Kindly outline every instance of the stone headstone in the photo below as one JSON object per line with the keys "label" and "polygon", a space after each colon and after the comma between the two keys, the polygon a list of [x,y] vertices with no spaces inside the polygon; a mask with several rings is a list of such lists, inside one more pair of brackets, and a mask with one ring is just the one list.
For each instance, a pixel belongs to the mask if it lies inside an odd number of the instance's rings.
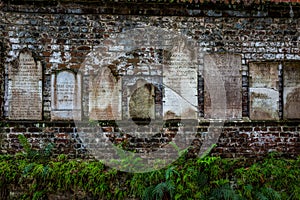
{"label": "stone headstone", "polygon": [[255,62],[253,63],[249,63],[249,72],[250,78],[249,82],[250,102],[250,118],[253,120],[279,120],[279,85],[278,72],[279,62]]}
{"label": "stone headstone", "polygon": [[19,53],[18,61],[10,65],[8,71],[8,118],[12,120],[42,120],[42,66],[40,61],[36,61],[32,55],[32,52],[25,50]]}
{"label": "stone headstone", "polygon": [[162,83],[162,76],[154,76],[132,75],[127,75],[122,77],[122,115],[123,119],[151,120],[156,119],[162,119],[162,93],[161,89]]}
{"label": "stone headstone", "polygon": [[[4,85],[5,80],[4,79],[4,74],[5,70],[4,63],[4,58],[3,53],[1,53],[0,58],[0,87],[2,88]],[[4,94],[4,90],[1,90],[0,93],[0,106],[2,107],[4,102],[4,98],[3,100]],[[2,42],[0,42],[0,52],[4,52],[3,46],[4,47]],[[4,110],[0,109],[0,116],[3,116],[3,111]]]}
{"label": "stone headstone", "polygon": [[204,94],[204,118],[223,119],[223,118],[230,119],[240,119],[242,116],[242,97],[241,93],[242,89],[242,82],[240,70],[241,70],[241,56],[232,54],[214,54],[208,54],[204,56]]}
{"label": "stone headstone", "polygon": [[155,89],[153,85],[148,83],[149,84],[144,84],[136,89],[132,94],[130,98],[129,105],[129,114],[132,119],[155,119]]}
{"label": "stone headstone", "polygon": [[292,62],[285,62],[283,65],[283,117],[286,119],[300,119],[300,63],[299,61],[296,61]]}
{"label": "stone headstone", "polygon": [[198,67],[196,53],[194,49],[188,48],[187,42],[183,40],[179,41],[178,45],[170,51],[172,56],[168,59],[167,58],[163,70],[163,83],[164,87],[163,110],[163,119],[197,119],[198,115],[198,99],[197,95],[198,93],[197,89],[198,83]]}
{"label": "stone headstone", "polygon": [[121,101],[119,87],[120,82],[117,77],[116,78],[108,67],[102,67],[97,74],[90,76],[89,88],[89,118],[93,120],[120,120],[122,115],[121,110]]}
{"label": "stone headstone", "polygon": [[79,74],[76,75],[75,73],[69,70],[63,70],[52,74],[52,80],[51,88],[52,86],[51,95],[52,99],[51,110],[51,120],[81,120],[81,75]]}

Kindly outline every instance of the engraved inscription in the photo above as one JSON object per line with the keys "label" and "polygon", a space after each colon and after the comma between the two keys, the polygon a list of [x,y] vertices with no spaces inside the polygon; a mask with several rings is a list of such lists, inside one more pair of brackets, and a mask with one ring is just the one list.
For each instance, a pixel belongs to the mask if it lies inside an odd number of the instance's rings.
{"label": "engraved inscription", "polygon": [[75,76],[70,72],[65,71],[58,74],[57,79],[56,89],[57,101],[57,109],[73,109],[73,105],[75,89]]}
{"label": "engraved inscription", "polygon": [[58,74],[52,73],[52,103],[51,120],[70,120],[74,119],[79,120],[81,119],[81,77],[78,73],[76,78],[75,74],[71,71],[66,70],[56,73]]}
{"label": "engraved inscription", "polygon": [[163,80],[163,84],[165,85],[164,92],[164,100],[163,111],[165,119],[176,118],[194,119],[197,118],[197,103],[198,105],[197,96],[197,86],[198,84],[197,79],[198,75],[197,70],[197,64],[196,59],[191,50],[182,48],[184,49],[174,49],[171,56],[170,60],[166,64],[163,70],[164,77]]}
{"label": "engraved inscription", "polygon": [[210,54],[204,56],[204,82],[205,86],[204,89],[205,93],[204,98],[204,114],[205,118],[219,118],[234,119],[238,119],[242,117],[242,97],[241,95],[242,83],[240,71],[241,67],[241,56],[237,55],[229,54]]}
{"label": "engraved inscription", "polygon": [[283,65],[283,102],[284,106],[283,115],[285,119],[300,119],[300,63],[299,61],[296,61],[292,62],[285,62]]}
{"label": "engraved inscription", "polygon": [[103,67],[96,75],[90,77],[89,88],[90,88],[89,95],[89,113],[90,119],[99,120],[116,120],[121,118],[120,104],[119,83],[116,77],[112,74],[111,70],[107,67]]}
{"label": "engraved inscription", "polygon": [[275,120],[279,119],[279,89],[278,82],[279,84],[278,74],[278,70],[279,62],[255,62],[249,64],[250,84],[250,118],[253,120]]}
{"label": "engraved inscription", "polygon": [[25,120],[42,120],[42,68],[40,60],[36,62],[33,57],[31,52],[26,50],[20,53],[19,57],[19,61],[17,66],[9,66],[9,71],[8,78],[9,76],[8,87],[8,105],[9,103],[8,115],[9,119],[18,120],[24,119]]}

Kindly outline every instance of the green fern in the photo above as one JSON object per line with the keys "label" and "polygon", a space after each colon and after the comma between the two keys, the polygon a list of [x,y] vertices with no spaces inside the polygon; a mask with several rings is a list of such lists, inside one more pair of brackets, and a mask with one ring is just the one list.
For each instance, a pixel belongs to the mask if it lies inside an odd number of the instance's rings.
{"label": "green fern", "polygon": [[198,172],[195,177],[196,182],[198,187],[201,188],[202,188],[206,185],[208,181],[208,177],[207,174],[203,173],[199,171]]}
{"label": "green fern", "polygon": [[142,200],[153,200],[154,198],[153,193],[153,189],[154,191],[155,186],[151,186],[147,187],[144,191],[142,196]]}
{"label": "green fern", "polygon": [[27,139],[24,135],[20,134],[19,136],[18,134],[18,139],[20,143],[23,147],[25,151],[25,153],[30,154],[31,154],[32,151],[31,146]]}
{"label": "green fern", "polygon": [[32,160],[42,160],[49,159],[51,155],[52,151],[53,147],[54,149],[54,144],[50,143],[45,146],[45,147],[38,150],[36,150],[32,149],[30,144],[27,139],[24,135],[20,134],[19,136],[18,134],[18,139],[20,143],[23,147],[25,151],[24,153],[25,153],[24,155],[27,159]]}
{"label": "green fern", "polygon": [[235,192],[230,186],[229,184],[226,184],[214,189],[211,194],[209,198],[209,199],[214,200],[239,200],[243,198]]}
{"label": "green fern", "polygon": [[54,149],[54,144],[50,143],[48,144],[47,144],[45,148],[41,150],[43,156],[46,157],[50,157],[52,153],[53,147]]}
{"label": "green fern", "polygon": [[29,164],[24,168],[23,172],[23,176],[27,176],[32,169],[34,168],[35,164],[36,163],[31,163]]}
{"label": "green fern", "polygon": [[[179,173],[175,170],[175,167],[169,167],[165,172],[165,181],[161,182],[156,185],[148,186],[150,187],[146,188],[143,194],[142,199],[145,200],[156,200],[173,199],[175,190],[175,185],[173,180],[171,179],[175,179],[175,175],[179,177]],[[154,174],[156,174],[162,171],[159,171],[155,172],[153,172],[149,175],[152,176],[158,176]],[[161,173],[157,174],[160,175]]]}
{"label": "green fern", "polygon": [[255,192],[255,197],[259,200],[280,200],[281,198],[280,194],[276,191],[274,189],[270,188],[262,187],[264,188],[262,188],[257,192]]}
{"label": "green fern", "polygon": [[176,172],[174,165],[173,167],[170,167],[166,170],[165,175],[165,179],[168,180],[172,179],[175,175],[179,176],[179,174],[177,170]]}
{"label": "green fern", "polygon": [[166,181],[161,183],[160,183],[154,187],[153,191],[152,192],[152,197],[154,197],[154,199],[159,200],[168,199],[169,196],[172,200],[173,196],[175,187],[173,182],[169,180]]}
{"label": "green fern", "polygon": [[38,191],[34,192],[32,199],[33,200],[42,200],[46,198],[45,194],[44,193],[46,192],[42,191]]}

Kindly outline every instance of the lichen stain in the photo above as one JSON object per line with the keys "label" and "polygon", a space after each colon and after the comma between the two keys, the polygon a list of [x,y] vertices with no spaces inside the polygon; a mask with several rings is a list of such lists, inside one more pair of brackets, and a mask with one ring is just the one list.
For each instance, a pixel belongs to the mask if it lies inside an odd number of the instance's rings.
{"label": "lichen stain", "polygon": [[285,109],[284,110],[285,114],[284,115],[288,118],[299,119],[300,117],[300,88],[294,88],[293,91],[288,94],[286,98],[286,102],[284,106]]}
{"label": "lichen stain", "polygon": [[251,119],[258,120],[264,119],[266,120],[271,119],[269,120],[273,119],[272,114],[267,111],[262,110],[258,110],[258,109],[259,108],[255,109],[252,111],[253,117],[251,117]]}
{"label": "lichen stain", "polygon": [[164,117],[164,118],[168,120],[171,119],[177,119],[180,117],[178,116],[173,112],[169,110],[170,111],[165,112]]}
{"label": "lichen stain", "polygon": [[105,119],[109,120],[110,119],[114,119],[115,117],[113,113],[113,110],[111,105],[107,106],[105,109],[93,108],[91,111],[90,118],[93,119]]}
{"label": "lichen stain", "polygon": [[131,118],[136,119],[142,119],[140,120],[147,119],[154,119],[155,117],[155,95],[154,86],[150,84],[144,84],[144,86],[140,87],[135,90],[131,96],[129,104],[129,113]]}
{"label": "lichen stain", "polygon": [[267,95],[262,93],[257,93],[253,92],[251,95],[252,98],[266,99],[270,99],[271,98]]}
{"label": "lichen stain", "polygon": [[182,112],[181,117],[181,118],[188,119],[193,119],[197,117],[195,115],[196,111],[197,110],[190,108],[192,107],[190,107],[186,109]]}
{"label": "lichen stain", "polygon": [[117,117],[113,115],[118,111],[113,106],[116,96],[116,85],[117,81],[115,76],[112,73],[111,69],[108,67],[106,68],[101,70],[97,76],[95,78],[93,82],[93,85],[91,85],[92,93],[91,97],[92,97],[91,101],[92,100],[90,112],[90,118],[92,119],[105,120],[112,120],[116,118]]}
{"label": "lichen stain", "polygon": [[270,98],[271,97],[266,94],[253,92],[250,97],[251,105],[252,103],[251,107],[250,118],[253,120],[273,120],[278,114],[270,109],[268,109],[270,106],[270,101],[268,101]]}

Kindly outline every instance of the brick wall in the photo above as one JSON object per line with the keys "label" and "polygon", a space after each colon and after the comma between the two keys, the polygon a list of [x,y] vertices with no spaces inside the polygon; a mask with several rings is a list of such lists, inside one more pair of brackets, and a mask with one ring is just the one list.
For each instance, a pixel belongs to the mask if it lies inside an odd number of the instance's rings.
{"label": "brick wall", "polygon": [[[279,99],[280,121],[249,121],[249,63],[261,61],[283,62],[300,60],[300,18],[299,5],[295,4],[291,7],[285,4],[267,4],[246,6],[232,5],[204,4],[200,6],[189,4],[160,4],[87,2],[83,3],[71,4],[66,3],[45,5],[45,2],[29,2],[23,3],[15,1],[11,2],[7,1],[2,5],[0,24],[2,28],[1,36],[1,53],[3,60],[1,64],[1,77],[0,82],[2,86],[0,101],[5,100],[4,79],[8,77],[5,71],[9,64],[16,60],[21,50],[28,49],[33,52],[43,65],[43,115],[42,120],[36,121],[23,120],[19,121],[8,120],[7,108],[2,102],[2,137],[2,152],[12,153],[20,149],[16,134],[23,134],[27,137],[34,147],[39,147],[50,141],[56,144],[56,153],[67,153],[73,157],[86,157],[84,148],[76,138],[77,130],[73,123],[66,121],[51,122],[51,74],[56,71],[64,69],[70,69],[77,72],[90,52],[102,46],[107,42],[113,41],[116,34],[138,27],[151,26],[178,32],[196,42],[196,46],[204,53],[231,53],[241,55],[242,99],[242,119],[225,123],[224,129],[218,142],[218,147],[214,149],[213,154],[229,157],[240,156],[253,156],[262,155],[271,151],[280,151],[289,156],[299,155],[300,149],[300,128],[299,120],[287,120],[282,118],[283,105],[282,98]],[[199,58],[198,68],[200,77],[198,83],[199,117],[203,117],[204,103],[203,93],[204,88],[201,76],[203,72],[203,58]],[[148,140],[137,141],[120,135],[118,129],[107,132],[118,135],[111,138],[117,143],[128,139],[132,144],[131,148],[137,148],[139,142],[142,147],[148,144]],[[82,88],[82,108],[83,118],[87,117],[89,110],[88,92],[89,88]],[[208,124],[200,125],[194,128],[196,137],[203,136],[207,133]],[[149,54],[155,54],[153,58],[159,57],[159,53],[144,49],[144,58]],[[158,138],[163,138],[163,143],[169,141],[171,137],[161,134]],[[83,82],[89,82],[89,77],[83,76]],[[134,62],[128,54],[127,62]],[[149,131],[157,134],[162,131]],[[88,83],[83,86],[88,87]]]}

